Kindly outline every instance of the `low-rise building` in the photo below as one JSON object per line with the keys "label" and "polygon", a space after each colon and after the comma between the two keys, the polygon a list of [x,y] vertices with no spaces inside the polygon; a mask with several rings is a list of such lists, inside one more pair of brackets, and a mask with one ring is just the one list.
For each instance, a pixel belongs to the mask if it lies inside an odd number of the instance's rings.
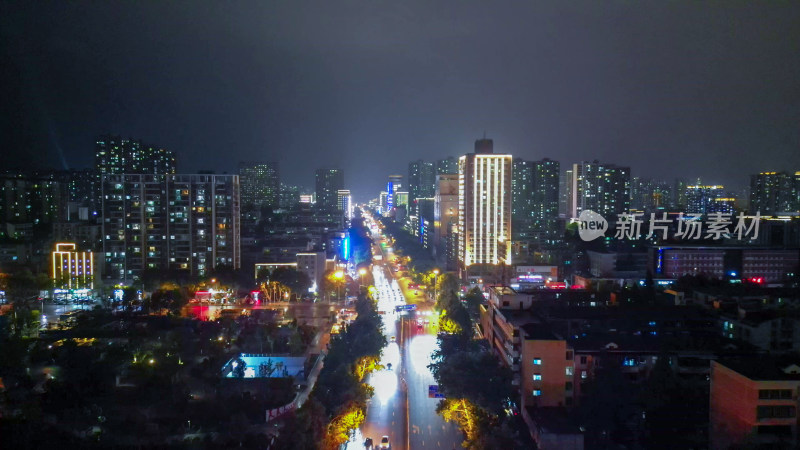
{"label": "low-rise building", "polygon": [[750,445],[783,443],[789,446],[799,445],[797,411],[800,386],[800,360],[778,359],[764,357],[713,361],[711,364],[710,407],[710,448],[714,450],[719,449],[727,449],[735,445]]}

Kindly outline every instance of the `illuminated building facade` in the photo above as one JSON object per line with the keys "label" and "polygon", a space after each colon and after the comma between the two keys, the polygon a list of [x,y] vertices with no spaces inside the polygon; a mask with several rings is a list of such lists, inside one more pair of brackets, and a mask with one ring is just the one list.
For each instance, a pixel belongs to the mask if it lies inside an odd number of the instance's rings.
{"label": "illuminated building facade", "polygon": [[568,191],[567,202],[567,213],[570,218],[577,218],[582,211],[591,210],[609,219],[616,218],[618,214],[627,213],[630,208],[630,168],[602,163],[596,160],[592,162],[584,162],[573,164],[572,170],[568,171],[567,187]]}
{"label": "illuminated building facade", "polygon": [[104,277],[116,281],[128,281],[139,277],[145,269],[165,269],[184,270],[193,275],[203,276],[210,270],[219,266],[240,267],[240,216],[238,175],[126,175],[105,175],[102,187],[103,201],[102,239],[105,264]]}
{"label": "illuminated building facade", "polygon": [[146,144],[133,139],[124,139],[119,136],[103,135],[96,140],[95,166],[99,176],[110,174],[174,174],[176,170],[176,162],[174,152]]}
{"label": "illuminated building facade", "polygon": [[796,215],[800,209],[800,185],[796,181],[800,176],[800,172],[791,175],[785,172],[762,172],[751,176],[750,193],[750,211],[754,214],[758,211],[762,216],[771,215],[786,215],[791,214]]}
{"label": "illuminated building facade", "polygon": [[435,165],[435,169],[436,175],[451,174],[458,174],[458,159],[451,156],[446,158],[438,160]]}
{"label": "illuminated building facade", "polygon": [[512,209],[513,227],[515,235],[514,239],[524,239],[528,237],[533,228],[533,192],[534,187],[533,176],[534,176],[533,163],[519,158],[514,158],[512,169]]}
{"label": "illuminated building facade", "polygon": [[52,269],[51,274],[55,289],[94,289],[94,266],[93,253],[90,251],[78,251],[75,243],[57,243],[54,250],[51,254],[51,265]]}
{"label": "illuminated building facade", "polygon": [[412,202],[418,198],[428,198],[433,197],[435,188],[435,167],[433,162],[426,162],[420,159],[409,163],[408,176],[408,186],[409,198]]}
{"label": "illuminated building facade", "polygon": [[475,144],[475,152],[459,157],[459,178],[458,257],[461,267],[465,269],[474,264],[511,264],[511,245],[512,185],[512,156],[508,154],[494,154],[492,139],[478,139]]}
{"label": "illuminated building facade", "polygon": [[9,173],[0,175],[0,223],[53,223],[62,220],[65,215],[68,198],[67,183],[59,180],[52,175],[38,174]]}
{"label": "illuminated building facade", "polygon": [[[350,190],[346,190],[342,189],[337,191],[337,199],[338,208],[342,213],[344,218],[348,221],[352,218],[353,214],[352,201]],[[349,223],[345,225],[349,226]]]}
{"label": "illuminated building facade", "polygon": [[257,209],[263,206],[268,206],[273,207],[278,206],[280,198],[279,195],[280,184],[279,179],[279,167],[277,162],[241,162],[239,165],[239,171],[241,194],[240,192],[242,208]]}
{"label": "illuminated building facade", "polygon": [[533,199],[532,210],[534,222],[536,229],[543,232],[549,238],[554,238],[561,235],[558,224],[559,195],[560,183],[560,163],[545,157],[543,160],[533,161]]}
{"label": "illuminated building facade", "polygon": [[386,193],[386,202],[383,206],[383,210],[387,215],[395,206],[395,199],[396,193],[402,189],[402,175],[390,175],[388,179]]}
{"label": "illuminated building facade", "polygon": [[727,213],[733,213],[735,210],[735,198],[725,195],[723,185],[702,185],[698,184],[686,186],[685,193],[687,214],[704,214],[716,212]]}
{"label": "illuminated building facade", "polygon": [[315,174],[316,192],[316,205],[321,208],[332,210],[338,209],[338,191],[344,189],[344,180],[342,170],[334,168],[322,168],[316,170]]}
{"label": "illuminated building facade", "polygon": [[452,251],[455,246],[451,244],[457,236],[458,212],[458,182],[459,178],[457,174],[442,174],[437,176],[437,186],[434,201],[434,231],[433,248],[434,256],[440,264],[445,264],[446,270],[455,270],[455,252]]}

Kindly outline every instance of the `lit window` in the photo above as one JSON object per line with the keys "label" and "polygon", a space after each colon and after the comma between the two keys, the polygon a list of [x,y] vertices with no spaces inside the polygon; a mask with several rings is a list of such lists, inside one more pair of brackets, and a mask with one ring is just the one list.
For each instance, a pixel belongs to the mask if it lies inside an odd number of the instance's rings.
{"label": "lit window", "polygon": [[573,376],[574,371],[572,370],[575,369],[571,366],[567,366],[565,369],[565,372],[566,376]]}
{"label": "lit window", "polygon": [[582,372],[581,370],[581,379],[586,379],[587,377],[587,371],[583,370]]}
{"label": "lit window", "polygon": [[542,378],[541,374],[533,374],[533,380],[536,381],[541,381],[542,379]]}
{"label": "lit window", "polygon": [[533,396],[541,396],[541,390],[537,389],[535,390],[533,390]]}
{"label": "lit window", "polygon": [[534,358],[533,361],[533,365],[540,365],[542,364],[542,360],[539,358]]}

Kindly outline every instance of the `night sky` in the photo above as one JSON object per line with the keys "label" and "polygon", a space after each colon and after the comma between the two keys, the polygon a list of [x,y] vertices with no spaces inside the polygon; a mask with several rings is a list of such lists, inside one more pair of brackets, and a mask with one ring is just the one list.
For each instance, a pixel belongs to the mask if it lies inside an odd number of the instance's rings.
{"label": "night sky", "polygon": [[137,138],[177,151],[180,173],[201,170],[234,171],[239,160],[280,160],[283,181],[313,187],[313,170],[326,164],[344,168],[346,183],[361,201],[376,195],[391,172],[407,175],[407,163],[416,158],[432,159],[466,153],[484,132],[495,141],[495,150],[530,159],[550,157],[566,165],[587,158],[631,166],[633,175],[669,179],[679,176],[743,188],[750,174],[762,170],[800,170],[800,1],[579,1],[473,2],[469,1],[307,2],[293,0],[277,2],[0,2],[0,164],[78,168],[92,165],[96,135],[108,132]]}

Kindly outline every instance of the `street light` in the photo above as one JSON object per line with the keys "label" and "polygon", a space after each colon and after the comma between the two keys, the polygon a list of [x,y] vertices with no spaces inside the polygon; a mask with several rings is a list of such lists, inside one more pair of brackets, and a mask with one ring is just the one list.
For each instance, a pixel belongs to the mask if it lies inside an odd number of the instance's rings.
{"label": "street light", "polygon": [[339,282],[337,286],[337,300],[341,302],[341,288],[342,280],[344,277],[344,272],[341,270],[339,270],[334,273],[334,276]]}
{"label": "street light", "polygon": [[440,272],[438,268],[434,268],[433,270],[434,278],[434,303],[437,299],[438,289],[437,278],[438,280],[438,275]]}
{"label": "street light", "polygon": [[366,268],[363,267],[359,269],[360,281],[360,287],[363,287],[363,277],[366,273],[367,272]]}

